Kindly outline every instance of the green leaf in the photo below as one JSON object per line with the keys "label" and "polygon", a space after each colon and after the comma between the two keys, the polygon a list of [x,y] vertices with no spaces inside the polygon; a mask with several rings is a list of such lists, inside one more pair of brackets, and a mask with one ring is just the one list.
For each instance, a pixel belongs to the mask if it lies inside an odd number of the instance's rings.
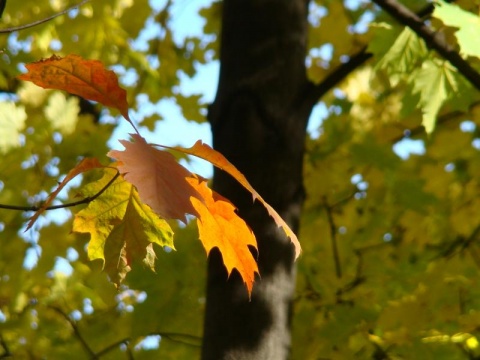
{"label": "green leaf", "polygon": [[433,13],[432,16],[438,18],[445,24],[449,26],[459,28],[455,33],[462,55],[480,57],[480,17],[470,12],[464,10],[457,5],[448,3],[442,0],[438,0]]}
{"label": "green leaf", "polygon": [[428,51],[424,43],[410,28],[406,27],[397,38],[389,50],[377,64],[377,68],[382,69],[386,69],[389,75],[404,75],[408,74],[416,68],[423,59],[427,56]]}
{"label": "green leaf", "polygon": [[434,130],[437,116],[442,106],[448,99],[461,99],[461,103],[465,103],[469,96],[470,91],[467,91],[467,86],[464,80],[449,63],[444,61],[430,60],[426,60],[422,65],[421,69],[413,74],[411,80],[414,84],[413,89],[414,93],[420,94],[419,107],[422,111],[423,116],[422,120],[422,124],[425,128],[427,133],[431,133]]}

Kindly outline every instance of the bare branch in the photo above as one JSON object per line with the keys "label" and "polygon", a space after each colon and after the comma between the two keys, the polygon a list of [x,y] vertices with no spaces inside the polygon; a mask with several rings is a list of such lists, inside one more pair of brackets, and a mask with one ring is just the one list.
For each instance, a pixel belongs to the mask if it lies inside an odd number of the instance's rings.
{"label": "bare branch", "polygon": [[[43,210],[53,210],[72,207],[83,204],[87,204],[93,201],[105,192],[110,185],[120,176],[118,169],[116,174],[101,190],[91,197],[87,197],[81,200],[70,203],[58,205],[50,206]],[[14,210],[21,211],[37,211],[43,208],[40,206],[20,206],[14,205],[0,204],[0,209]]]}
{"label": "bare branch", "polygon": [[19,26],[2,29],[0,29],[0,34],[6,34],[21,30],[22,30],[36,26],[49,21],[59,16],[63,15],[72,10],[85,4],[92,0],[84,0],[79,3],[68,8],[60,12],[43,19],[27,24],[21,25]]}
{"label": "bare branch", "polygon": [[417,35],[423,39],[428,47],[437,51],[442,57],[448,61],[476,88],[480,91],[480,74],[465,60],[464,60],[454,48],[444,40],[440,33],[434,31],[423,22],[417,15],[395,0],[371,0],[398,21],[403,24],[411,28]]}

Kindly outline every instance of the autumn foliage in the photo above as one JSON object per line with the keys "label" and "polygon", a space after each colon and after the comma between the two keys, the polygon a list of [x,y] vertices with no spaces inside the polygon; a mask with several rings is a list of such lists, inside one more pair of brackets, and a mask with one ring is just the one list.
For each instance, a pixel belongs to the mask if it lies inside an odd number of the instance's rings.
{"label": "autumn foliage", "polygon": [[[153,242],[173,248],[171,228],[165,220],[175,219],[187,223],[187,214],[197,217],[199,236],[208,254],[215,247],[219,248],[229,275],[235,269],[239,272],[250,295],[258,268],[252,252],[256,254],[257,246],[254,234],[236,212],[233,204],[208,188],[206,180],[190,172],[176,161],[173,155],[166,151],[156,149],[141,136],[129,118],[126,91],[119,87],[117,77],[112,71],[105,69],[99,61],[83,59],[75,54],[62,58],[54,55],[50,58],[26,65],[29,72],[18,77],[23,80],[30,81],[43,88],[64,90],[71,93],[119,110],[123,117],[131,123],[137,133],[132,135],[133,142],[121,139],[124,151],[111,150],[107,155],[118,161],[104,170],[105,176],[98,181],[105,186],[111,167],[116,167],[124,180],[117,180],[109,186],[116,190],[114,199],[103,201],[108,195],[108,190],[90,203],[87,209],[81,211],[75,216],[73,231],[88,232],[91,236],[88,252],[90,259],[104,259],[106,270],[114,282],[120,284],[136,259],[140,260],[153,270],[155,257],[152,247]],[[259,200],[278,225],[291,240],[295,248],[296,258],[300,253],[300,245],[295,234],[278,214],[254,189],[247,180],[224,156],[201,142],[197,142],[194,146],[188,149],[176,147],[170,149],[202,158],[230,174],[252,194],[254,200]],[[101,167],[96,159],[82,161],[73,169],[30,220],[27,230],[67,183],[80,173]],[[155,232],[162,234],[161,241],[151,234]],[[96,185],[97,190],[104,189]]]}

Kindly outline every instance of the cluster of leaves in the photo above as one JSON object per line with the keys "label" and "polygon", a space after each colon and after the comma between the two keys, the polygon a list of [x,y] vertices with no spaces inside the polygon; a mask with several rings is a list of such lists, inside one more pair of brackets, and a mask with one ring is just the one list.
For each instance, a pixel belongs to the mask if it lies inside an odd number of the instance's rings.
{"label": "cluster of leaves", "polygon": [[[429,49],[421,38],[411,29],[379,16],[363,36],[369,39],[368,48],[374,55],[373,61],[348,77],[337,90],[337,96],[326,96],[324,102],[329,112],[320,129],[320,137],[310,139],[305,163],[308,195],[300,237],[304,251],[300,263],[297,301],[295,305],[294,344],[294,358],[457,359],[477,358],[480,354],[478,319],[480,308],[480,295],[476,284],[480,276],[479,220],[479,141],[477,104],[480,94],[448,61]],[[478,6],[471,1],[461,1],[461,6],[439,2],[432,15],[431,24],[475,69],[480,69],[478,37],[465,35],[479,30]],[[413,2],[405,2],[412,9],[416,8]],[[334,54],[333,63],[341,59]]]}
{"label": "cluster of leaves", "polygon": [[[328,114],[306,146],[305,173],[308,197],[302,218],[301,235],[303,254],[299,260],[297,295],[295,302],[293,358],[378,358],[465,359],[480,356],[479,333],[480,294],[476,286],[479,276],[479,143],[478,92],[449,62],[430,49],[415,32],[391,19],[370,2],[318,1],[311,2],[308,71],[312,82],[319,83],[367,46],[374,58],[321,100]],[[159,10],[153,10],[148,1],[92,0],[75,11],[34,28],[0,38],[1,48],[8,49],[0,55],[0,87],[5,94],[0,103],[0,204],[38,204],[57,188],[57,178],[82,172],[82,187],[70,183],[51,204],[102,195],[78,212],[74,223],[70,211],[57,210],[55,219],[41,215],[30,231],[23,233],[26,216],[19,212],[0,209],[0,356],[66,358],[104,357],[119,358],[126,352],[139,358],[196,358],[200,342],[205,258],[195,228],[158,219],[140,199],[137,190],[111,167],[79,162],[82,158],[95,158],[107,165],[108,140],[117,123],[108,111],[89,107],[79,98],[17,82],[18,65],[49,57],[53,51],[65,55],[75,53],[90,59],[97,59],[125,74],[134,70],[138,80],[124,84],[134,114],[144,94],[154,103],[165,97],[174,98],[188,120],[202,121],[204,106],[199,95],[186,96],[177,90],[181,74],[194,75],[196,66],[216,57],[220,6],[216,2],[201,12],[207,21],[203,31],[210,36],[175,40],[171,25],[173,6],[169,1]],[[456,4],[438,3],[428,24],[475,68],[480,68],[478,37],[478,5],[472,0],[462,0]],[[39,20],[76,3],[68,0],[9,1],[2,19],[7,27]],[[123,236],[134,240],[139,227],[148,238],[139,254],[135,243],[130,256],[148,266],[134,266],[117,290],[102,271],[103,261],[88,261],[93,257],[104,258],[105,268],[112,278],[125,276],[117,267],[129,265]],[[160,24],[161,30],[150,38],[143,49],[131,45],[149,20]],[[92,207],[113,209],[111,201],[116,202],[115,212],[95,219],[106,226],[91,222]],[[162,336],[158,351],[141,346],[146,336]],[[402,158],[394,150],[416,143],[418,152]],[[409,0],[401,2],[415,13],[427,5],[426,1]],[[209,204],[218,199],[201,186],[195,188]],[[172,230],[178,238],[173,252],[149,244],[172,245]],[[137,120],[153,130],[157,115]],[[125,142],[126,147],[147,146],[137,134],[134,142]],[[124,152],[111,154],[126,165]],[[71,274],[65,275],[58,264],[71,269]],[[149,146],[147,152],[158,153],[156,148]],[[112,233],[117,241],[105,241]],[[199,186],[204,180],[191,177]],[[189,206],[201,205],[193,199]],[[159,63],[148,61],[159,56]],[[104,234],[93,230],[108,229]]]}

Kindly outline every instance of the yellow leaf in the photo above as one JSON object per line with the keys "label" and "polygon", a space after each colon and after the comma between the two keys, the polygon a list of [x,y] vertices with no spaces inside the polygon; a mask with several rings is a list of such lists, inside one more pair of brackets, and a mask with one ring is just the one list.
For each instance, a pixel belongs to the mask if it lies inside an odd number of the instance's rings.
{"label": "yellow leaf", "polygon": [[[159,217],[146,205],[141,201],[135,188],[122,178],[118,178],[110,185],[104,193],[85,208],[75,215],[72,231],[82,233],[91,233],[91,238],[88,248],[88,255],[91,260],[98,259],[104,260],[104,268],[114,282],[119,284],[129,270],[134,261],[139,260],[153,270],[155,257],[152,247],[152,243],[173,248],[173,232],[167,222]],[[109,182],[115,174],[115,170],[106,168],[104,176],[99,180],[84,186],[82,195],[87,196],[95,194]]]}

